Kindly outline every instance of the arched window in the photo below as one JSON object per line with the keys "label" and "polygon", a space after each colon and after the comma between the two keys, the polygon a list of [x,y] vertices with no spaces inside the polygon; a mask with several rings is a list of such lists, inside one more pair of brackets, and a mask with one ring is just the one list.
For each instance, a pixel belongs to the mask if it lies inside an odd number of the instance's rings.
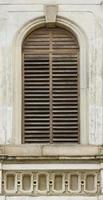
{"label": "arched window", "polygon": [[22,128],[23,134],[22,143],[64,143],[66,142],[71,143],[79,143],[79,138],[80,132],[79,125],[80,127],[79,112],[79,93],[80,89],[79,82],[79,47],[78,42],[74,34],[70,31],[68,31],[59,27],[50,28],[48,27],[44,27],[33,31],[26,37],[23,43],[23,54],[22,58],[23,62],[22,71],[22,91],[23,89],[22,98],[23,107],[22,116]]}

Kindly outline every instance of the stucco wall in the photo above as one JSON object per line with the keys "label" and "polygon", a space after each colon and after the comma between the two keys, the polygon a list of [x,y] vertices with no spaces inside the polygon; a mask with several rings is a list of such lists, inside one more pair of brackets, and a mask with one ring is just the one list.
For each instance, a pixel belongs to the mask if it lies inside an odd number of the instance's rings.
{"label": "stucco wall", "polygon": [[[22,153],[23,159],[21,162],[29,163],[29,159],[33,161],[37,156],[38,162],[40,157],[44,156],[44,160],[54,157],[53,163],[59,160],[62,164],[71,162],[71,158],[73,163],[83,163],[87,161],[87,166],[88,170],[93,170],[93,166],[89,168],[91,162],[95,163],[100,161],[95,160],[95,155],[99,154],[97,159],[102,159],[103,152],[102,147],[97,147],[99,145],[103,145],[103,6],[100,0],[31,0],[0,0],[0,141],[1,147],[0,151],[1,157],[1,163],[3,158],[2,155],[9,156],[4,158],[4,162],[19,164],[19,160]],[[70,146],[60,147],[42,146],[38,145],[38,148],[32,145],[28,147],[25,145],[21,145],[15,146],[14,144],[13,138],[15,138],[15,128],[17,128],[17,121],[15,121],[15,107],[17,112],[21,112],[21,108],[16,105],[15,96],[22,95],[17,93],[15,82],[15,77],[19,77],[19,73],[20,73],[18,64],[15,65],[15,58],[14,53],[16,40],[20,35],[23,29],[26,29],[32,22],[41,17],[45,18],[44,5],[50,4],[52,3],[58,5],[58,12],[57,16],[67,20],[69,24],[76,27],[83,33],[86,45],[84,46],[85,56],[81,57],[82,62],[80,71],[81,89],[81,107],[82,115],[81,115],[86,122],[82,127],[82,136],[86,142],[84,142],[87,146],[82,149],[83,146],[76,145],[76,148]],[[66,196],[65,197],[61,196],[26,197],[22,196],[14,197],[5,195],[7,196],[0,196],[0,200],[8,199],[9,200],[23,199],[27,200],[32,199],[55,200],[61,199],[66,200],[102,200],[103,196],[97,196],[99,195],[85,197],[81,195],[77,197],[71,195],[70,197]],[[100,193],[103,194],[103,167],[97,169],[100,174],[101,186]],[[18,49],[20,44],[16,43],[16,61],[20,64]],[[21,84],[19,78],[17,83],[20,87]],[[78,40],[82,43],[82,39],[78,36]],[[0,175],[0,186],[2,179],[2,175]],[[9,144],[6,147],[2,144]],[[1,170],[3,174],[2,164],[1,166]],[[17,166],[12,170],[17,170]],[[95,147],[91,147],[93,145],[98,145]],[[76,160],[78,156],[80,161]],[[21,134],[19,132],[16,137]],[[44,161],[41,161],[41,166]],[[32,165],[30,165],[30,166],[32,170]],[[90,144],[89,149],[88,144]],[[9,167],[5,169],[8,170]],[[80,170],[82,170],[81,166]]]}
{"label": "stucco wall", "polygon": [[[86,69],[84,69],[86,73],[87,101],[87,123],[87,135],[89,144],[103,144],[103,138],[102,134],[103,130],[103,85],[102,81],[103,71],[102,73],[103,58],[102,54],[103,50],[103,8],[99,0],[83,1],[77,0],[79,1],[62,1],[58,0],[52,2],[52,4],[58,4],[58,16],[62,16],[76,24],[85,34],[88,48],[87,52]],[[13,47],[12,49],[14,39],[19,30],[22,30],[26,23],[38,17],[45,15],[44,10],[44,4],[51,4],[52,1],[46,0],[34,1],[32,0],[28,2],[27,0],[17,1],[1,0],[0,3],[0,144],[12,143],[12,134],[15,134],[12,129],[13,125],[13,103],[15,103],[13,97],[14,87],[13,83],[14,79],[12,59],[13,53]],[[81,82],[83,78],[84,78],[81,72]],[[82,89],[82,94],[84,91],[82,87]]]}

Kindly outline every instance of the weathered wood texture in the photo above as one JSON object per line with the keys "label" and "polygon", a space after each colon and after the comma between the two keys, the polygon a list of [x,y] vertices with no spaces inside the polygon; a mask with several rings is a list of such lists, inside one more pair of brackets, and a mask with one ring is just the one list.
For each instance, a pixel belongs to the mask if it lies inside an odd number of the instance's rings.
{"label": "weathered wood texture", "polygon": [[36,30],[29,34],[24,41],[23,46],[23,85],[23,110],[22,114],[23,124],[23,143],[43,143],[68,142],[79,143],[79,79],[79,48],[77,40],[72,33],[58,27],[50,28],[45,27]]}

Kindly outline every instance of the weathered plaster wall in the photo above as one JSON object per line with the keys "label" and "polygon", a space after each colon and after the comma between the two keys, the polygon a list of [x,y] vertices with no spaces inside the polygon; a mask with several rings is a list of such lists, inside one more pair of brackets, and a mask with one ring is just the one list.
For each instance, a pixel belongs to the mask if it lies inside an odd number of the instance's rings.
{"label": "weathered plaster wall", "polygon": [[[64,159],[67,164],[72,161],[73,165],[76,171],[78,165],[73,163],[82,163],[86,166],[86,170],[93,170],[95,166],[94,164],[89,165],[92,161],[99,165],[99,161],[95,160],[95,155],[98,155],[98,159],[102,157],[103,153],[102,147],[92,147],[92,145],[103,145],[103,5],[100,4],[101,0],[32,0],[0,0],[0,144],[2,144],[0,147],[0,152],[1,156],[4,155],[10,157],[4,162],[9,162],[6,170],[9,170],[10,165],[10,160],[11,158],[11,165],[14,161],[16,163],[13,170],[18,170],[19,162],[18,160],[21,159],[20,162],[28,163],[28,169],[33,170],[32,166],[29,161],[31,155],[31,161],[35,163],[34,159],[42,157],[41,163],[44,162],[42,156],[44,156],[44,160],[48,158],[54,157],[57,162],[61,162],[65,169]],[[77,145],[74,149],[74,146],[66,146],[61,149],[61,146],[56,147],[48,146],[42,146],[38,145],[38,148],[32,145],[28,147],[27,145],[17,145],[19,146],[11,145],[3,146],[3,144],[12,144],[13,142],[13,135],[15,135],[15,131],[13,131],[13,117],[13,108],[15,91],[14,84],[14,79],[13,50],[14,52],[13,46],[15,37],[26,24],[39,17],[44,16],[44,5],[53,3],[58,5],[58,16],[64,17],[80,28],[84,33],[86,40],[87,45],[86,66],[85,64],[84,73],[81,69],[81,92],[85,99],[85,93],[84,91],[86,87],[87,105],[87,133],[83,136],[88,138],[88,143],[86,145],[91,144],[88,149],[88,146],[85,147]],[[18,199],[19,200],[23,199],[28,200],[37,200],[41,199],[46,200],[63,200],[102,200],[103,196],[76,196],[44,196],[38,197],[20,196],[22,197],[9,196],[0,196],[0,200],[14,200]],[[100,172],[101,187],[100,194],[103,194],[103,167],[101,163],[101,168],[96,169]],[[2,195],[1,188],[2,176],[0,173],[0,190]],[[0,172],[4,170],[1,164]],[[83,108],[84,103],[82,100],[81,104]],[[84,116],[86,111],[82,109]],[[83,170],[81,164],[79,170]],[[86,76],[85,85],[83,80]],[[21,155],[24,158],[20,158]],[[39,158],[37,162],[40,162]],[[40,164],[40,165],[42,169],[42,164]],[[75,159],[79,159],[75,161]],[[86,73],[85,77],[84,75]],[[19,79],[18,82],[19,85]]]}
{"label": "weathered plaster wall", "polygon": [[[65,17],[75,23],[84,31],[88,45],[86,72],[87,74],[87,85],[88,107],[87,122],[88,128],[87,134],[89,139],[88,142],[90,144],[103,144],[103,92],[103,71],[102,67],[103,65],[103,58],[102,54],[103,50],[103,6],[101,6],[99,0],[84,1],[80,1],[54,0],[52,3],[59,5],[58,10],[58,15],[64,17]],[[14,78],[13,72],[12,59],[13,51],[12,47],[15,36],[20,29],[27,23],[31,20],[44,15],[44,4],[51,4],[50,0],[41,0],[37,1],[31,0],[30,1],[24,0],[20,1],[0,0],[0,144],[8,143],[12,143],[12,130],[13,108],[13,76]]]}

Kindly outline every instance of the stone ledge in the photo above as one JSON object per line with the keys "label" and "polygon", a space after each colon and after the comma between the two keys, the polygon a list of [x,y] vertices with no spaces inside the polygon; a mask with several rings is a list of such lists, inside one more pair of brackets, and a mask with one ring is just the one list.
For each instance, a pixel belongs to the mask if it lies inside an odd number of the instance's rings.
{"label": "stone ledge", "polygon": [[[97,196],[88,196],[90,197],[82,196],[78,195],[78,198],[76,195],[68,197],[69,196],[62,196],[64,195],[60,196],[49,197],[47,196],[40,196],[42,197],[38,196],[34,197],[28,195],[28,196],[23,195],[21,196],[7,196],[6,194],[6,200],[25,200],[23,199],[28,200],[63,200],[61,199],[66,200],[78,200],[76,199],[83,200],[102,200],[103,196],[100,196],[100,197],[96,195]],[[1,196],[3,197],[0,197],[0,200],[5,200],[5,196]]]}
{"label": "stone ledge", "polygon": [[31,144],[23,144],[19,145],[1,145],[0,148],[0,155],[3,156],[20,157],[62,157],[60,158],[67,157],[94,157],[94,158],[103,156],[103,148],[101,147],[90,145],[69,145],[69,147],[66,143],[66,145],[52,144],[53,145],[46,144],[48,145],[35,144],[37,145]]}

